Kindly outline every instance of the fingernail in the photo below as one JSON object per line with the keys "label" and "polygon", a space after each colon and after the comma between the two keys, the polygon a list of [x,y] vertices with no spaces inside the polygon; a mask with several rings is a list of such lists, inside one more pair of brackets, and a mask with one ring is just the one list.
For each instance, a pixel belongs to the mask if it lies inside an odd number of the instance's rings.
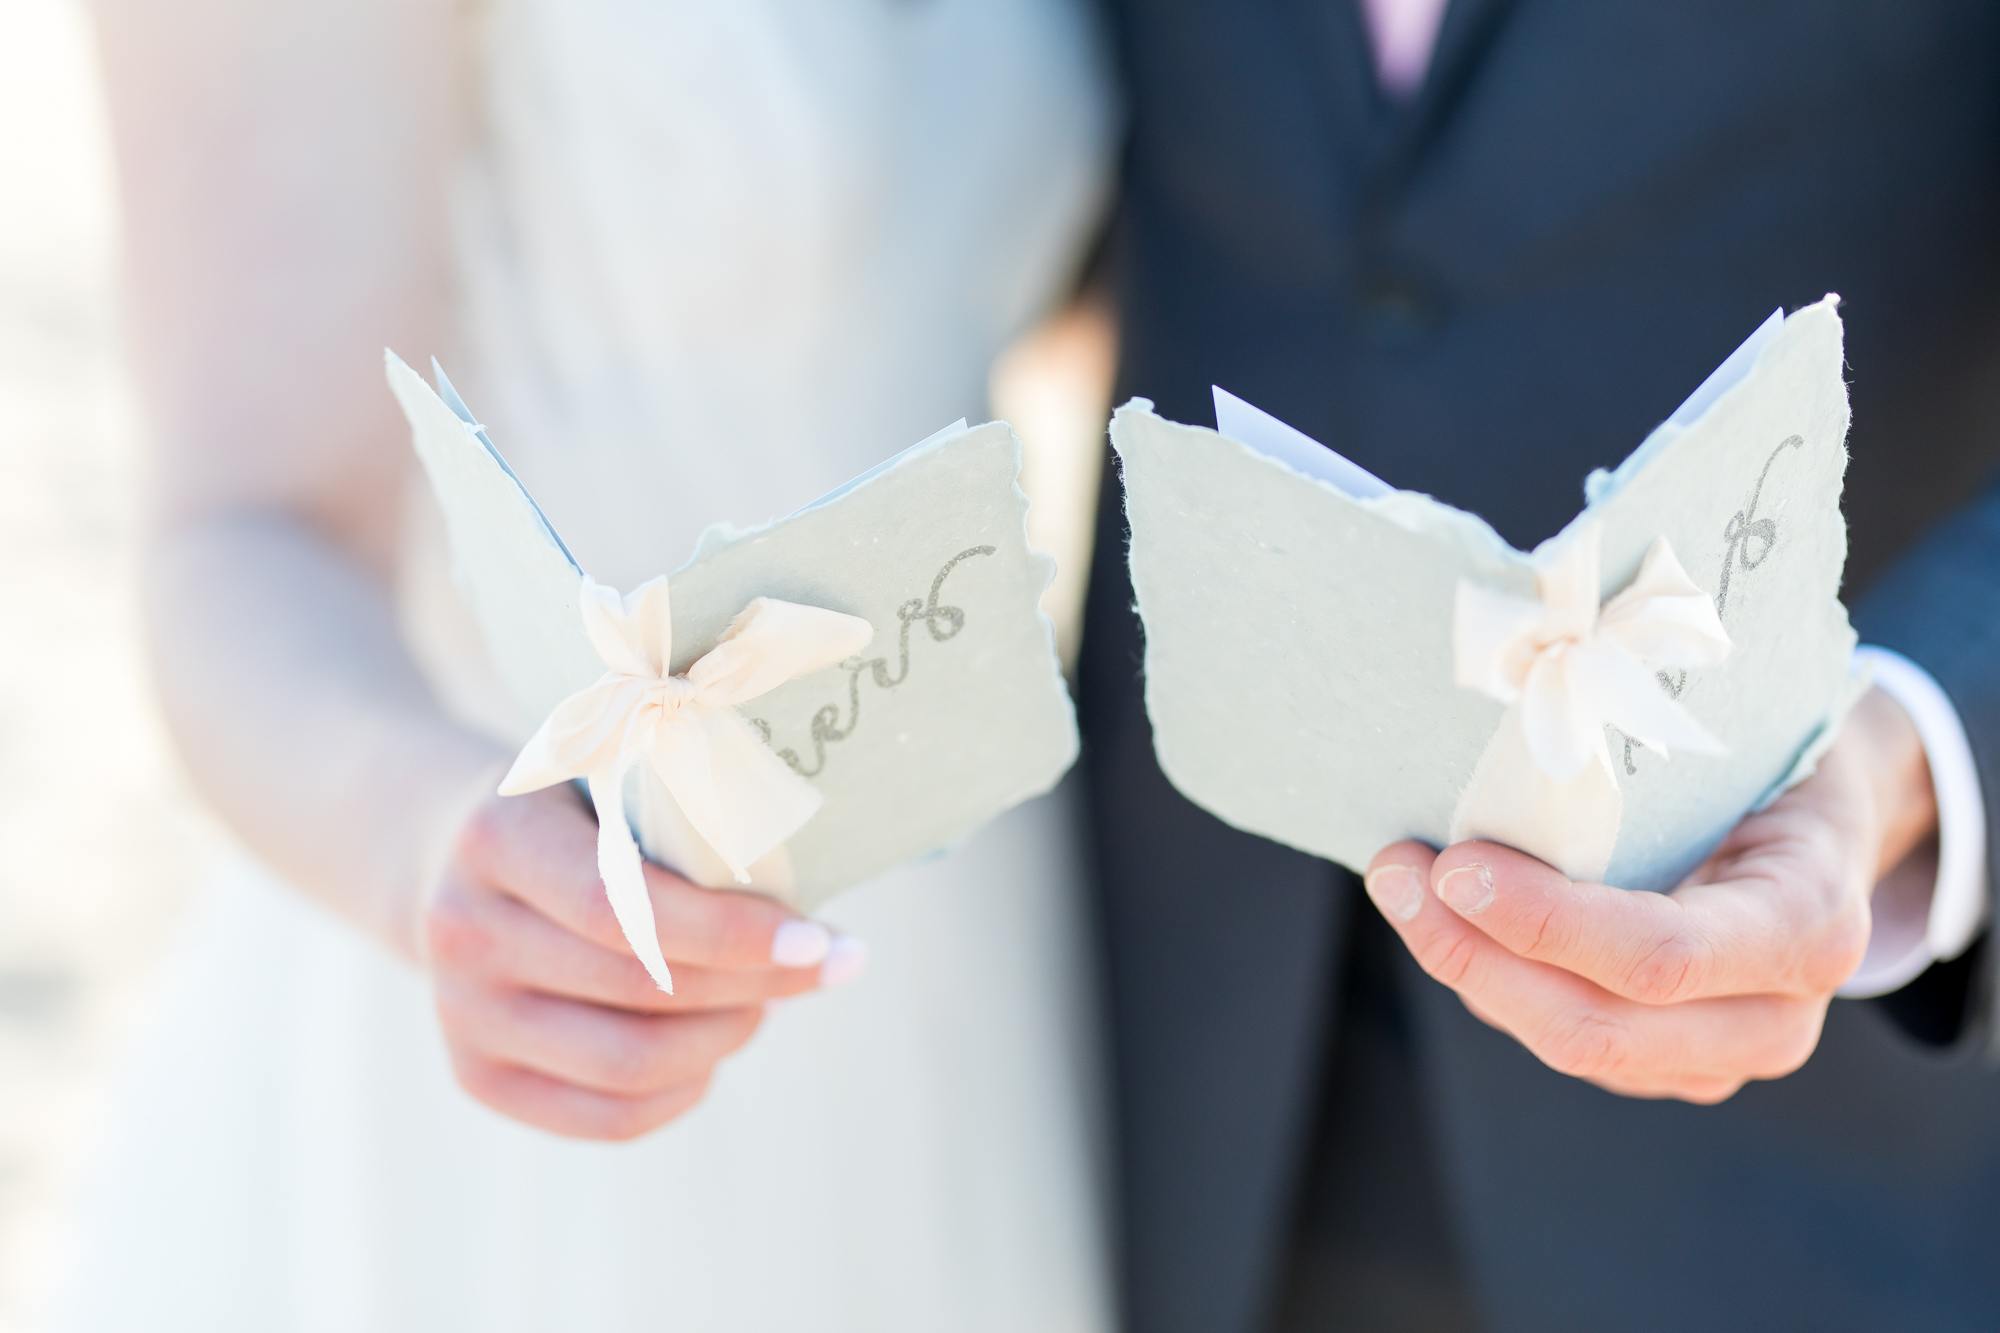
{"label": "fingernail", "polygon": [[825,989],[842,985],[858,976],[866,967],[868,955],[867,945],[862,939],[844,935],[834,938],[820,971],[820,986]]}
{"label": "fingernail", "polygon": [[1424,897],[1424,884],[1414,868],[1397,864],[1379,866],[1367,875],[1364,885],[1370,897],[1385,914],[1397,921],[1408,921],[1414,918],[1422,908]]}
{"label": "fingernail", "polygon": [[817,922],[795,917],[782,923],[775,933],[771,953],[773,962],[779,966],[801,968],[817,965],[828,958],[833,942],[832,932]]}
{"label": "fingernail", "polygon": [[1495,898],[1491,869],[1483,863],[1474,862],[1454,869],[1440,879],[1437,889],[1439,896],[1450,906],[1460,913],[1468,915],[1476,914],[1487,908]]}

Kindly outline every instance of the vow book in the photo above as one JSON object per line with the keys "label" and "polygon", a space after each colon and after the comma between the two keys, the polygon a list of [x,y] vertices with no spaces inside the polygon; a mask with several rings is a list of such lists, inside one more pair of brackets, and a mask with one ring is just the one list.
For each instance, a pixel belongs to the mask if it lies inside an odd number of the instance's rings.
{"label": "vow book", "polygon": [[1145,692],[1160,765],[1181,793],[1230,824],[1360,870],[1385,845],[1409,837],[1439,846],[1471,836],[1504,842],[1540,856],[1574,878],[1663,891],[1687,876],[1742,816],[1809,774],[1860,689],[1849,668],[1855,638],[1837,596],[1847,546],[1840,502],[1849,416],[1835,296],[1787,316],[1777,312],[1616,469],[1591,474],[1577,519],[1531,553],[1513,549],[1479,516],[1391,485],[1218,388],[1218,431],[1162,420],[1139,398],[1117,410],[1110,433],[1125,477],[1131,569],[1145,633]]}
{"label": "vow book", "polygon": [[[706,885],[744,885],[777,894],[805,911],[878,872],[947,847],[1012,805],[1050,789],[1074,761],[1078,738],[1049,620],[1038,607],[1055,562],[1027,546],[1019,444],[1005,423],[948,427],[793,514],[748,530],[712,526],[683,566],[635,591],[596,586],[438,369],[436,390],[391,353],[386,368],[446,522],[457,574],[501,677],[528,718],[547,721],[508,779],[516,791],[586,777],[602,823],[600,862],[615,905],[638,872],[623,824],[653,858]],[[642,886],[619,914],[642,959],[652,944]]]}

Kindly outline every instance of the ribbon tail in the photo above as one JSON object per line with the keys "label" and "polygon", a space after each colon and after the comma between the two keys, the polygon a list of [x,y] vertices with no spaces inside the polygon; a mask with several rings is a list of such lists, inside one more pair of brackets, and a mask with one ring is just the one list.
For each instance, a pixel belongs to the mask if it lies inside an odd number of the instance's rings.
{"label": "ribbon tail", "polygon": [[737,883],[749,883],[749,867],[793,835],[817,811],[823,799],[819,791],[780,760],[731,709],[713,709],[681,721],[651,750],[652,767],[691,825],[729,868]]}
{"label": "ribbon tail", "polygon": [[1613,772],[1607,744],[1600,727],[1585,763],[1566,779],[1552,778],[1536,757],[1524,728],[1522,705],[1508,707],[1500,727],[1489,742],[1457,804],[1448,835],[1453,842],[1474,838],[1499,843],[1538,857],[1573,881],[1601,882],[1610,865],[1622,818],[1622,794]]}
{"label": "ribbon tail", "polygon": [[642,857],[633,837],[625,814],[624,783],[631,761],[622,755],[590,773],[588,782],[599,825],[597,845],[599,869],[612,910],[629,945],[662,992],[673,993],[671,974],[660,948],[655,921],[645,882]]}
{"label": "ribbon tail", "polygon": [[1602,743],[1604,724],[1597,697],[1591,690],[1591,679],[1580,663],[1578,648],[1545,653],[1529,668],[1520,698],[1513,707],[1527,748],[1542,771],[1557,783],[1569,783],[1588,767],[1595,751]]}
{"label": "ribbon tail", "polygon": [[1727,747],[1701,724],[1684,704],[1665,695],[1651,671],[1627,654],[1600,647],[1576,652],[1583,666],[1577,676],[1590,714],[1604,720],[1659,754],[1683,753],[1719,757],[1727,755]]}
{"label": "ribbon tail", "polygon": [[497,792],[503,796],[520,795],[586,775],[616,756],[631,712],[645,687],[643,682],[612,675],[606,676],[558,705],[519,753]]}

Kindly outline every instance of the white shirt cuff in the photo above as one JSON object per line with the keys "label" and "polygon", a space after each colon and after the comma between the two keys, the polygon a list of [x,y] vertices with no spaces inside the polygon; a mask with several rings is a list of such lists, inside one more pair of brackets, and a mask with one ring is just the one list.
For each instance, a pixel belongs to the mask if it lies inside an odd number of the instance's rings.
{"label": "white shirt cuff", "polygon": [[1865,645],[1856,649],[1855,664],[1871,669],[1874,682],[1903,708],[1916,726],[1927,756],[1938,809],[1938,833],[1934,877],[1927,862],[1914,858],[1878,884],[1873,901],[1874,925],[1867,953],[1860,967],[1838,993],[1845,998],[1864,998],[1886,994],[1907,984],[1932,964],[1957,958],[1974,940],[1987,917],[1986,821],[1978,774],[1964,729],[1950,699],[1930,675],[1910,660],[1887,649]]}

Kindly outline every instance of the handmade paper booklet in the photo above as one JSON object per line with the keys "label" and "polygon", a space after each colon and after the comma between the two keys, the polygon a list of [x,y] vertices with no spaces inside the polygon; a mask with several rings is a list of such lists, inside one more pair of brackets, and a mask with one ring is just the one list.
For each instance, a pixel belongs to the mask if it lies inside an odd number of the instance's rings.
{"label": "handmade paper booklet", "polygon": [[1218,431],[1168,422],[1137,398],[1115,413],[1111,436],[1122,463],[1131,533],[1130,565],[1145,632],[1146,699],[1162,769],[1186,796],[1231,824],[1358,869],[1391,841],[1487,838],[1530,851],[1576,878],[1659,891],[1694,870],[1741,817],[1809,773],[1860,689],[1849,668],[1855,638],[1837,596],[1847,543],[1839,505],[1849,418],[1836,297],[1789,315],[1776,314],[1615,470],[1592,473],[1578,518],[1532,553],[1510,548],[1480,516],[1395,488],[1273,418],[1217,390]]}
{"label": "handmade paper booklet", "polygon": [[441,373],[434,388],[391,353],[386,370],[445,518],[458,575],[504,683],[529,718],[546,719],[501,789],[521,792],[573,779],[587,782],[600,819],[600,868],[627,937],[664,986],[638,850],[706,885],[745,885],[782,896],[804,910],[881,871],[946,847],[1007,808],[1051,788],[1075,760],[1078,739],[1049,620],[1038,607],[1055,562],[1027,546],[1019,444],[1005,423],[947,428],[789,516],[750,530],[711,527],[686,565],[635,590],[609,590],[590,579]]}

